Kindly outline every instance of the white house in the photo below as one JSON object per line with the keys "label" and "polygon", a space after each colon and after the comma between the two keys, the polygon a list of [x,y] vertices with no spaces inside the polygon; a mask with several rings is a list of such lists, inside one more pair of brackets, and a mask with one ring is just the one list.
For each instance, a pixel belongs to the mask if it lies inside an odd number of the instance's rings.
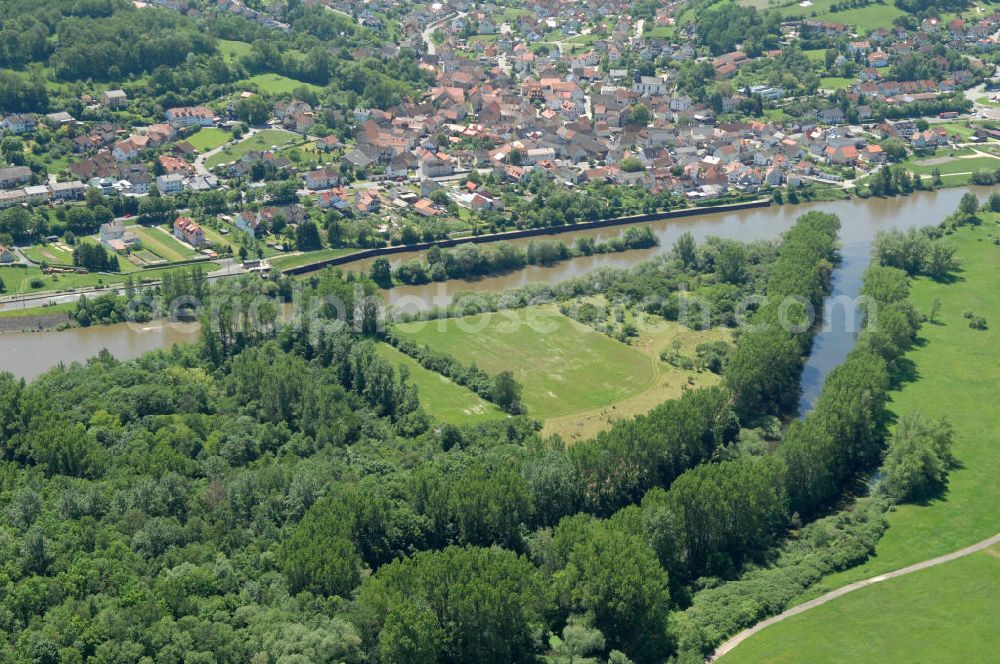
{"label": "white house", "polygon": [[159,175],[156,179],[157,188],[162,194],[169,195],[179,193],[183,190],[184,184],[184,177],[180,174],[174,174]]}
{"label": "white house", "polygon": [[167,121],[173,125],[182,127],[199,125],[204,127],[208,127],[213,125],[215,121],[215,113],[210,108],[203,106],[197,106],[195,107],[177,107],[168,109],[165,113]]}
{"label": "white house", "polygon": [[667,90],[666,82],[663,77],[657,76],[641,76],[638,81],[634,83],[632,90],[642,95],[663,95]]}

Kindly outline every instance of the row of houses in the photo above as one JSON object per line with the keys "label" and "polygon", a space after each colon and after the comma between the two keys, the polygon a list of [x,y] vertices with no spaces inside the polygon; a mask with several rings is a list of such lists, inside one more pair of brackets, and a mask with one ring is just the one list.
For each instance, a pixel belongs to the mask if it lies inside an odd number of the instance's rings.
{"label": "row of houses", "polygon": [[6,189],[0,190],[0,209],[23,205],[31,205],[82,199],[86,188],[82,182],[78,181],[60,182],[43,185],[33,185],[16,189]]}

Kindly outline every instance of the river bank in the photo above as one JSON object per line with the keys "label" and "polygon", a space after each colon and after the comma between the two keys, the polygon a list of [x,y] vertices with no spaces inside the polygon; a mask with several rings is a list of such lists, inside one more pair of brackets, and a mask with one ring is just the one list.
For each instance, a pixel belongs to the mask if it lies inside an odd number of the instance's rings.
{"label": "river bank", "polygon": [[[774,240],[791,227],[797,216],[814,209],[837,214],[843,223],[839,242],[844,252],[854,243],[871,242],[879,231],[923,226],[938,223],[956,209],[961,195],[970,190],[983,199],[992,189],[984,187],[942,189],[891,199],[859,199],[791,205],[775,205],[647,222],[660,246],[621,253],[578,257],[549,266],[530,266],[510,273],[474,279],[461,279],[416,286],[398,286],[382,292],[386,302],[400,311],[412,313],[449,305],[458,293],[472,291],[500,292],[534,283],[554,283],[582,275],[602,267],[626,268],[670,251],[679,236],[689,231],[698,243],[713,236],[743,241]],[[123,324],[42,332],[10,333],[0,335],[0,368],[29,379],[60,362],[84,361],[105,347],[117,357],[126,359],[155,348],[196,339],[197,335],[165,335],[147,330],[156,324],[133,326]],[[582,238],[606,239],[618,233],[607,228],[591,228],[567,234],[567,242]],[[844,342],[828,343],[821,337],[813,351],[832,352],[829,362],[835,362]],[[824,370],[806,369],[810,380],[803,380],[803,390],[808,392],[811,384],[820,385]],[[396,263],[422,256],[424,252],[405,252],[393,255],[390,261]],[[351,269],[366,271],[375,258],[354,262]],[[532,237],[509,240],[512,244],[526,245]],[[867,256],[867,251],[859,245],[858,256]]]}

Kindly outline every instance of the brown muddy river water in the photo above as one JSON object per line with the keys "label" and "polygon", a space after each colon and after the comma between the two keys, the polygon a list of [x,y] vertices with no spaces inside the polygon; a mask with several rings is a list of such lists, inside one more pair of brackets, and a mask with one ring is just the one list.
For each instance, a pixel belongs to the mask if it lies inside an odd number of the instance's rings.
{"label": "brown muddy river water", "polygon": [[[881,230],[937,224],[956,209],[965,188],[955,188],[892,199],[856,200],[777,206],[647,223],[661,243],[656,247],[617,254],[575,258],[549,267],[532,266],[512,273],[475,280],[456,280],[419,286],[399,286],[385,293],[387,301],[406,312],[447,305],[456,293],[464,291],[500,291],[537,282],[556,282],[584,274],[600,266],[627,267],[670,250],[678,236],[690,231],[698,242],[714,235],[744,241],[775,238],[792,226],[797,216],[814,209],[839,215],[842,224],[841,239],[843,261],[834,274],[834,296],[856,297],[874,237]],[[133,358],[151,350],[197,340],[196,324],[176,325],[154,322],[72,329],[63,331],[17,333],[0,335],[0,369],[30,380],[59,363],[81,362],[105,349],[121,359]],[[802,409],[809,409],[827,373],[841,362],[854,343],[854,332],[847,313],[834,307],[826,325],[818,335],[803,375]],[[579,237],[610,238],[622,233],[622,226],[565,233],[555,236],[569,244]],[[391,258],[395,265],[418,254],[397,254]],[[367,269],[369,260],[343,267],[352,270]],[[983,199],[989,188],[970,188]],[[516,244],[527,244],[527,239],[511,241]]]}

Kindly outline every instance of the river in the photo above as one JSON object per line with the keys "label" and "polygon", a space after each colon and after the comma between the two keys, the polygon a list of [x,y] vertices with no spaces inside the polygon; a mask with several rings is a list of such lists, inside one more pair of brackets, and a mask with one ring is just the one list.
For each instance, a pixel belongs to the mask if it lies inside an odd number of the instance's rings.
{"label": "river", "polygon": [[[842,262],[833,275],[834,296],[856,297],[874,237],[879,230],[937,224],[956,209],[961,195],[970,189],[956,188],[892,199],[863,199],[770,207],[651,222],[647,224],[659,240],[659,246],[621,253],[577,258],[546,267],[531,266],[513,273],[474,280],[456,280],[419,286],[400,286],[386,292],[387,301],[409,312],[447,304],[460,291],[500,291],[536,282],[555,282],[580,275],[601,266],[627,267],[670,250],[679,235],[690,231],[698,242],[714,235],[744,241],[775,238],[791,227],[798,216],[813,209],[836,214],[841,218]],[[188,326],[183,330],[159,322],[142,325],[118,325],[45,332],[32,332],[0,335],[0,368],[29,380],[57,364],[83,361],[105,348],[121,359],[131,358],[153,349],[196,340],[198,334]],[[817,396],[827,373],[841,362],[854,345],[857,319],[841,307],[835,307],[816,338],[803,374],[801,411],[808,410]],[[621,226],[565,233],[555,236],[570,244],[578,237],[613,238],[622,232]],[[394,265],[418,255],[405,253],[392,256]],[[361,261],[344,269],[366,269],[370,261]],[[989,188],[970,188],[982,198],[989,192]],[[524,245],[530,240],[522,239],[510,242]]]}

